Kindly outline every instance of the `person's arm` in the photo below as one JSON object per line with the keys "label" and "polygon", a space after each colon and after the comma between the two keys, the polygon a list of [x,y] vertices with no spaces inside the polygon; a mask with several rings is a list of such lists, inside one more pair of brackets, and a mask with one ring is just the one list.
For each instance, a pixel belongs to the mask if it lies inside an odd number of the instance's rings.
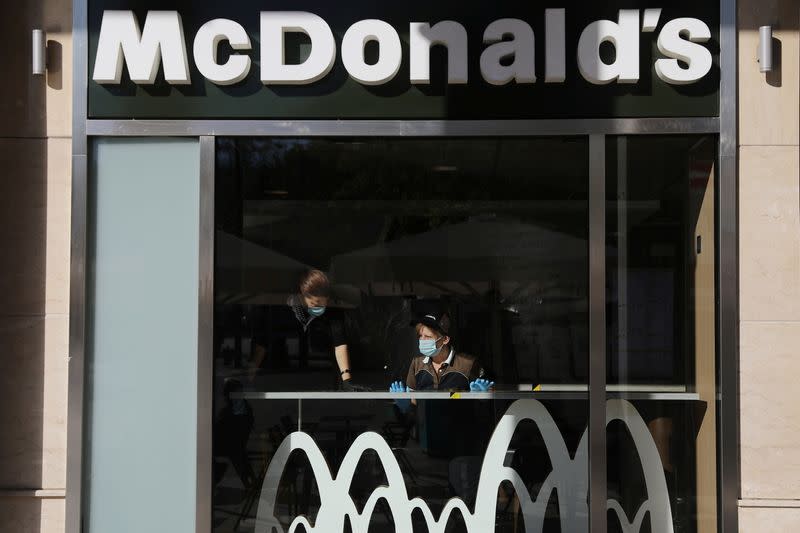
{"label": "person's arm", "polygon": [[[389,391],[393,393],[403,393],[409,390],[405,384],[402,381],[398,380],[390,383]],[[395,399],[394,402],[398,409],[403,413],[407,413],[412,405],[408,399]]]}
{"label": "person's arm", "polygon": [[367,386],[358,385],[353,378],[350,358],[345,328],[344,319],[340,314],[336,314],[330,318],[331,338],[333,342],[335,359],[340,375],[342,391],[351,392],[361,392],[370,390]]}
{"label": "person's arm", "polygon": [[352,379],[352,375],[350,371],[350,360],[347,344],[341,344],[334,347],[335,358],[341,375],[342,390],[346,392],[369,392],[371,389],[367,386],[358,384]]}
{"label": "person's arm", "polygon": [[478,360],[475,360],[470,371],[470,377],[469,390],[473,392],[486,392],[494,388],[495,382],[487,378],[483,369]]}
{"label": "person's arm", "polygon": [[[406,381],[407,390],[412,391],[416,389],[416,369],[414,364],[415,360],[412,360],[412,364],[410,365]],[[410,403],[415,406],[417,405],[416,399],[412,398]]]}
{"label": "person's arm", "polygon": [[[413,391],[412,385],[416,385],[414,364],[412,364],[409,370],[407,379],[405,383],[400,380],[392,382],[389,388],[390,392],[409,392]],[[412,407],[417,405],[414,399],[399,398],[394,400],[396,406],[403,415],[408,414]]]}
{"label": "person's arm", "polygon": [[344,318],[338,310],[333,310],[329,319],[329,323],[331,339],[334,349],[334,354],[336,362],[342,382],[350,381],[352,376],[348,346],[345,331]]}
{"label": "person's arm", "polygon": [[347,344],[343,344],[335,346],[334,351],[335,357],[342,381],[349,381],[352,377],[350,370],[350,358]]}

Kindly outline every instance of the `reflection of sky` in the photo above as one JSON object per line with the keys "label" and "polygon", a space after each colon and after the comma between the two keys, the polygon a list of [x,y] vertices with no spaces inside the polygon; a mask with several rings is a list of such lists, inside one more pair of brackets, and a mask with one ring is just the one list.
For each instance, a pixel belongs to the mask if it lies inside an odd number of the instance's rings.
{"label": "reflection of sky", "polygon": [[244,161],[247,166],[255,168],[283,164],[287,153],[294,149],[309,147],[313,142],[312,140],[295,138],[283,139],[255,138],[249,138],[242,140],[222,139],[218,140],[218,149],[216,153],[217,166],[224,168],[235,168],[234,160],[239,152],[245,154]]}
{"label": "reflection of sky", "polygon": [[260,139],[256,138],[251,140],[252,144],[252,149],[246,152],[246,161],[248,165],[252,167],[269,166],[275,166],[283,164],[286,156],[291,150],[304,148],[312,144],[312,141],[307,139]]}
{"label": "reflection of sky", "polygon": [[[309,199],[327,200],[344,199],[374,200],[433,199],[578,200],[588,197],[586,143],[566,139],[442,140],[398,139],[371,139],[366,141],[282,138],[246,138],[219,141],[220,151],[228,153],[218,155],[218,165],[221,175],[242,173],[245,180],[259,179],[266,187],[273,180],[275,186],[266,188],[290,190],[292,200]],[[256,196],[247,193],[247,199],[254,200]]]}

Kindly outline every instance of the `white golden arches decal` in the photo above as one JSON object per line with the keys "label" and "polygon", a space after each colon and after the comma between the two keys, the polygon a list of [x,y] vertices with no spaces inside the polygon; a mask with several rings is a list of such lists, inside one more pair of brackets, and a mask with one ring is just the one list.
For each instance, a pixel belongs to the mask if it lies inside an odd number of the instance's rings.
{"label": "white golden arches decal", "polygon": [[[511,405],[496,426],[485,453],[478,485],[474,513],[470,513],[466,504],[459,498],[449,499],[437,520],[423,499],[409,498],[402,472],[389,446],[379,434],[367,431],[357,437],[343,459],[337,475],[333,477],[323,454],[309,435],[302,432],[292,433],[281,443],[268,468],[263,484],[258,506],[255,533],[287,533],[275,516],[277,489],[287,461],[293,451],[302,450],[306,455],[313,471],[320,493],[320,506],[313,527],[305,516],[297,516],[289,526],[288,533],[295,533],[301,524],[307,532],[342,532],[347,516],[355,533],[367,532],[374,508],[382,497],[390,507],[397,531],[412,531],[412,511],[419,509],[424,517],[429,533],[443,533],[452,512],[458,508],[470,533],[485,533],[494,529],[497,492],[501,483],[507,481],[512,484],[520,500],[526,533],[542,532],[546,508],[553,490],[557,491],[562,533],[578,533],[584,531],[588,514],[587,495],[588,488],[587,431],[583,434],[575,456],[571,457],[555,422],[542,403],[536,400],[518,400]],[[618,501],[609,499],[606,506],[615,512],[625,533],[638,533],[648,511],[653,532],[673,533],[672,518],[666,483],[658,452],[646,425],[632,405],[625,400],[609,400],[607,404],[607,423],[618,419],[626,424],[641,459],[648,498],[640,507],[631,522]],[[506,453],[517,426],[524,420],[531,420],[537,424],[550,458],[552,470],[533,499],[517,472],[504,464]],[[366,450],[375,451],[384,469],[389,484],[375,488],[360,514],[348,492],[359,461]]]}

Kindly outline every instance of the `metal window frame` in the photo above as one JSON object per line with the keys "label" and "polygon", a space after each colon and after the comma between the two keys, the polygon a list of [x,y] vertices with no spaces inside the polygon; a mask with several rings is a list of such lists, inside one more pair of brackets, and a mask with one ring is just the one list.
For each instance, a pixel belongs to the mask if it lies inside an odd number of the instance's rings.
{"label": "metal window frame", "polygon": [[738,49],[737,0],[720,0],[720,127],[718,153],[717,218],[716,223],[717,243],[717,342],[719,417],[717,430],[719,530],[724,533],[738,532],[738,502],[741,492],[740,462],[739,387],[739,330],[738,169]]}
{"label": "metal window frame", "polygon": [[589,136],[589,281],[589,426],[588,460],[589,464],[589,532],[594,533],[606,533],[607,524],[606,381],[606,247],[606,135],[594,134]]}
{"label": "metal window frame", "polygon": [[718,133],[720,129],[720,119],[716,117],[633,118],[541,120],[175,120],[171,121],[155,120],[121,120],[91,119],[86,122],[87,136],[261,136],[328,137],[353,136],[398,137],[567,136],[612,135],[660,135]]}
{"label": "metal window frame", "polygon": [[442,120],[274,120],[88,120],[87,112],[88,36],[88,0],[73,1],[73,72],[72,195],[67,446],[66,533],[82,533],[83,527],[84,390],[85,383],[87,208],[88,137],[93,136],[199,136],[201,149],[200,247],[198,367],[196,533],[208,533],[211,529],[211,443],[213,279],[213,240],[214,136],[362,136],[407,137],[474,136],[544,136],[561,135],[588,136],[590,160],[590,357],[589,400],[590,416],[590,532],[606,532],[605,379],[605,167],[605,135],[718,134],[717,280],[718,294],[716,325],[719,375],[718,394],[720,401],[717,434],[719,457],[718,472],[719,532],[730,533],[738,531],[738,501],[740,492],[738,376],[738,188],[737,53],[736,0],[720,0],[720,117],[680,118],[454,121]]}
{"label": "metal window frame", "polygon": [[197,389],[196,498],[195,530],[209,532],[212,521],[212,446],[213,424],[213,317],[214,295],[214,241],[215,225],[214,221],[215,159],[215,138],[211,136],[200,136],[200,160],[199,261]]}

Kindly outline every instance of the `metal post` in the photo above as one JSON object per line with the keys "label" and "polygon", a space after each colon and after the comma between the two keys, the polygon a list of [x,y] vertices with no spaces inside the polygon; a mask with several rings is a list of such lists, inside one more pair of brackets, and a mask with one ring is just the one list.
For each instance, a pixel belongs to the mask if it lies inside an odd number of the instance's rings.
{"label": "metal post", "polygon": [[628,250],[627,167],[627,137],[621,136],[616,138],[617,154],[617,193],[616,197],[617,229],[617,320],[618,325],[617,358],[616,365],[619,379],[619,383],[629,383],[628,365]]}
{"label": "metal post", "polygon": [[213,136],[202,136],[200,140],[199,234],[198,341],[197,378],[197,440],[196,469],[197,475],[196,500],[196,516],[195,525],[197,533],[205,533],[211,530],[212,485],[212,473],[213,377],[213,320],[214,298],[213,288],[214,270],[214,202],[215,172],[215,140]]}
{"label": "metal post", "polygon": [[739,317],[738,294],[738,165],[737,80],[738,46],[737,31],[737,0],[721,0],[720,41],[720,126],[717,223],[718,261],[718,302],[717,315],[719,387],[719,420],[717,441],[719,451],[720,523],[719,532],[734,533],[738,530],[738,500],[740,496],[739,419]]}
{"label": "metal post", "polygon": [[78,533],[82,532],[83,514],[83,425],[85,376],[86,330],[86,264],[87,246],[88,156],[86,127],[87,109],[87,48],[88,44],[87,27],[87,0],[74,0],[73,5],[73,31],[72,168],[70,286],[69,329],[69,350],[67,416],[67,450],[65,516],[65,533]]}
{"label": "metal post", "polygon": [[590,503],[589,528],[590,533],[606,533],[607,527],[606,511],[607,499],[606,433],[606,359],[605,346],[606,342],[605,251],[605,135],[589,135],[589,471]]}

